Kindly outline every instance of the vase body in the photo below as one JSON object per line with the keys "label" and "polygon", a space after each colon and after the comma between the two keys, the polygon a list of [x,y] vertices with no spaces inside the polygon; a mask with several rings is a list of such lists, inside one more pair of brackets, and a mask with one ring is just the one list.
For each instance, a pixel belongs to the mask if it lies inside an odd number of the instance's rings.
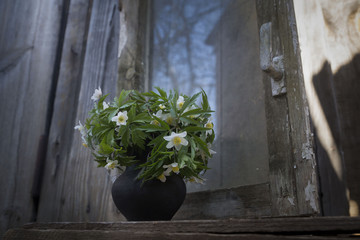
{"label": "vase body", "polygon": [[164,183],[157,179],[149,180],[142,184],[142,180],[136,180],[139,170],[135,169],[135,165],[127,168],[123,174],[116,179],[112,187],[112,195],[114,203],[121,213],[125,216],[128,221],[150,221],[171,220],[184,201],[186,194],[186,186],[182,178],[174,174],[166,178],[166,182]]}

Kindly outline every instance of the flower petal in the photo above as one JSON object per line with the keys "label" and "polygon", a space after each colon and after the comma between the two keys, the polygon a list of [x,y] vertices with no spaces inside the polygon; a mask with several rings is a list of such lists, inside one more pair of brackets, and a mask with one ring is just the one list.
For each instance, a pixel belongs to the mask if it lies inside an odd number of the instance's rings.
{"label": "flower petal", "polygon": [[181,138],[181,143],[179,144],[186,146],[188,145],[188,141],[184,138]]}
{"label": "flower petal", "polygon": [[174,145],[175,144],[171,141],[170,140],[166,146],[168,148],[172,148]]}
{"label": "flower petal", "polygon": [[176,150],[179,151],[181,148],[181,144],[177,145],[175,145]]}
{"label": "flower petal", "polygon": [[170,141],[174,138],[171,136],[164,136],[163,138],[167,141]]}
{"label": "flower petal", "polygon": [[183,132],[182,132],[178,134],[177,135],[182,138],[186,137],[187,136],[187,132],[185,131]]}

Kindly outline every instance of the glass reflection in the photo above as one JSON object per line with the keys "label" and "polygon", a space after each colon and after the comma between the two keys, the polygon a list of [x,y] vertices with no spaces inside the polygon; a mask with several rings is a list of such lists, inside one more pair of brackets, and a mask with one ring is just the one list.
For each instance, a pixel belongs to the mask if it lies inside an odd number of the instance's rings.
{"label": "glass reflection", "polygon": [[223,0],[219,1],[199,0],[153,0],[151,14],[152,18],[150,40],[150,86],[159,86],[165,90],[176,89],[181,93],[191,95],[203,89],[207,92],[211,108],[217,112],[213,117],[216,134],[214,149],[217,153],[209,163],[211,170],[207,172],[205,176],[208,180],[205,186],[189,185],[188,190],[193,191],[262,183],[268,181],[268,160],[262,75],[259,64],[257,21],[256,15],[255,2],[247,0]]}

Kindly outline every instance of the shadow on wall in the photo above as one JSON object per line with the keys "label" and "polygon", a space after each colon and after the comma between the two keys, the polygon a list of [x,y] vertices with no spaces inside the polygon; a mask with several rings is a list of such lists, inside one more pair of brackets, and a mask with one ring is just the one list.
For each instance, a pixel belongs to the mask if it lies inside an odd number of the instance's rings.
{"label": "shadow on wall", "polygon": [[335,73],[333,73],[329,62],[325,62],[320,72],[313,77],[312,81],[326,119],[330,131],[329,136],[333,138],[333,146],[327,140],[319,137],[321,134],[317,128],[315,138],[317,147],[316,151],[319,168],[323,214],[328,216],[337,215],[345,215],[358,216],[360,203],[360,176],[358,173],[360,170],[360,107],[360,54],[357,54],[348,64],[344,65]]}

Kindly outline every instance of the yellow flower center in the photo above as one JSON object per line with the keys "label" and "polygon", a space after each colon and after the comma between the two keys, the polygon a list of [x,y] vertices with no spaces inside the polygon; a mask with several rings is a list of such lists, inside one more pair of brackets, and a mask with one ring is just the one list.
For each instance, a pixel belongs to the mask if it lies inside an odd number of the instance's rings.
{"label": "yellow flower center", "polygon": [[118,117],[118,121],[120,122],[124,122],[125,120],[124,115],[123,117],[122,115]]}
{"label": "yellow flower center", "polygon": [[185,102],[181,102],[178,104],[180,109],[183,107],[184,103]]}
{"label": "yellow flower center", "polygon": [[181,138],[177,136],[175,137],[174,137],[173,141],[175,145],[179,145],[181,142]]}
{"label": "yellow flower center", "polygon": [[166,178],[164,174],[162,174],[157,177],[160,181],[165,182],[166,180]]}
{"label": "yellow flower center", "polygon": [[172,117],[168,117],[167,119],[166,117],[166,121],[168,124],[172,124],[173,120],[173,118]]}
{"label": "yellow flower center", "polygon": [[81,144],[85,147],[87,147],[89,146],[85,143],[83,143]]}
{"label": "yellow flower center", "polygon": [[212,129],[213,128],[213,124],[211,122],[207,122],[209,123],[206,123],[205,127],[207,128],[211,128]]}
{"label": "yellow flower center", "polygon": [[179,167],[177,165],[176,167],[172,167],[172,171],[176,173],[177,172],[179,172]]}
{"label": "yellow flower center", "polygon": [[190,182],[195,182],[195,179],[194,178],[190,178],[189,181]]}

